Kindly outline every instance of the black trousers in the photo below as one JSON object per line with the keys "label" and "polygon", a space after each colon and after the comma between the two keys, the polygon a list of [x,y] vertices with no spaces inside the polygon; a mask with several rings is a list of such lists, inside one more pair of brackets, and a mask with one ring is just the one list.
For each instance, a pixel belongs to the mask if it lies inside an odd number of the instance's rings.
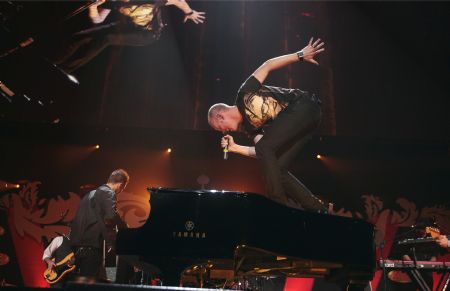
{"label": "black trousers", "polygon": [[311,138],[312,132],[318,127],[321,117],[321,109],[318,103],[306,97],[302,97],[297,101],[290,104],[273,120],[271,125],[266,129],[264,135],[255,146],[256,153],[261,165],[266,183],[266,190],[269,198],[283,204],[288,204],[288,198],[301,205],[302,209],[313,211],[327,212],[327,207],[302,183],[287,170],[288,166],[296,156],[300,150]]}
{"label": "black trousers", "polygon": [[51,57],[52,61],[62,69],[67,72],[72,72],[83,66],[89,62],[102,52],[106,48],[113,45],[124,46],[145,46],[154,43],[157,39],[152,31],[144,30],[131,24],[119,22],[115,22],[109,24],[101,25],[74,34],[67,40],[63,43],[53,57]]}
{"label": "black trousers", "polygon": [[74,247],[76,263],[76,271],[74,275],[78,276],[87,277],[93,277],[98,278],[100,274],[100,271],[102,263],[102,256],[101,249],[93,247]]}

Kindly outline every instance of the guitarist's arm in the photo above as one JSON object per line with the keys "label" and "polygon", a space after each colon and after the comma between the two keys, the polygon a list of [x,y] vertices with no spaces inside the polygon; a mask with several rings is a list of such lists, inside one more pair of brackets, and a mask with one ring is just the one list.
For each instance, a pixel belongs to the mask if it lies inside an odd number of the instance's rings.
{"label": "guitarist's arm", "polygon": [[54,238],[44,251],[44,253],[42,259],[47,265],[47,269],[49,270],[54,268],[56,265],[54,261],[52,260],[53,256],[53,253],[60,247],[63,242],[63,237],[61,236],[59,236]]}
{"label": "guitarist's arm", "polygon": [[450,250],[450,242],[447,236],[441,235],[437,238],[436,237],[436,242],[442,247],[448,249],[446,250]]}

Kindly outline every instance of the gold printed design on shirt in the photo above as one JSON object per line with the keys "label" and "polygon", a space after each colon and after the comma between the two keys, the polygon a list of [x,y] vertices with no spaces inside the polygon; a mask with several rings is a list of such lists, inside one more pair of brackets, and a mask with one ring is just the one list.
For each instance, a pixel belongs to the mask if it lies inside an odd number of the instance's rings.
{"label": "gold printed design on shirt", "polygon": [[133,5],[122,7],[119,10],[120,13],[124,15],[129,17],[134,24],[141,27],[145,27],[147,29],[151,29],[151,25],[150,24],[153,18],[153,8],[154,8],[152,4],[144,4],[140,5]]}
{"label": "gold printed design on shirt", "polygon": [[244,97],[245,111],[250,123],[255,127],[258,128],[265,124],[268,120],[273,119],[278,115],[280,111],[286,107],[286,104],[281,103],[276,100],[272,97],[268,96],[265,97],[257,95],[250,95],[250,94]]}

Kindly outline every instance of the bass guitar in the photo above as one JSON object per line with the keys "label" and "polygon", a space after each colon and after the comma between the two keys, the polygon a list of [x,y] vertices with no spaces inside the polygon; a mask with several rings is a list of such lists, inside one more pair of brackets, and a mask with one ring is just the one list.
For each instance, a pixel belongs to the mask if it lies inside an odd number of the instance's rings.
{"label": "bass guitar", "polygon": [[46,269],[43,274],[45,280],[50,284],[54,284],[60,281],[66,275],[74,270],[76,266],[74,263],[75,259],[73,251],[72,253],[68,254],[65,258],[55,264],[57,265],[52,269]]}

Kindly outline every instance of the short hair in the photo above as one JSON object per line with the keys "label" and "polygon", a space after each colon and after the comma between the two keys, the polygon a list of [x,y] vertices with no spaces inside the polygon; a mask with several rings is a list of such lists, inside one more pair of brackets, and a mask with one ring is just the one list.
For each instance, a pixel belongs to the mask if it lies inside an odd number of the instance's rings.
{"label": "short hair", "polygon": [[110,175],[108,179],[108,183],[128,183],[129,179],[130,179],[129,175],[125,170],[121,169],[115,169]]}
{"label": "short hair", "polygon": [[224,103],[216,103],[209,108],[208,113],[208,123],[212,119],[216,117],[214,116],[220,112],[224,112],[223,111],[228,109],[230,106]]}

